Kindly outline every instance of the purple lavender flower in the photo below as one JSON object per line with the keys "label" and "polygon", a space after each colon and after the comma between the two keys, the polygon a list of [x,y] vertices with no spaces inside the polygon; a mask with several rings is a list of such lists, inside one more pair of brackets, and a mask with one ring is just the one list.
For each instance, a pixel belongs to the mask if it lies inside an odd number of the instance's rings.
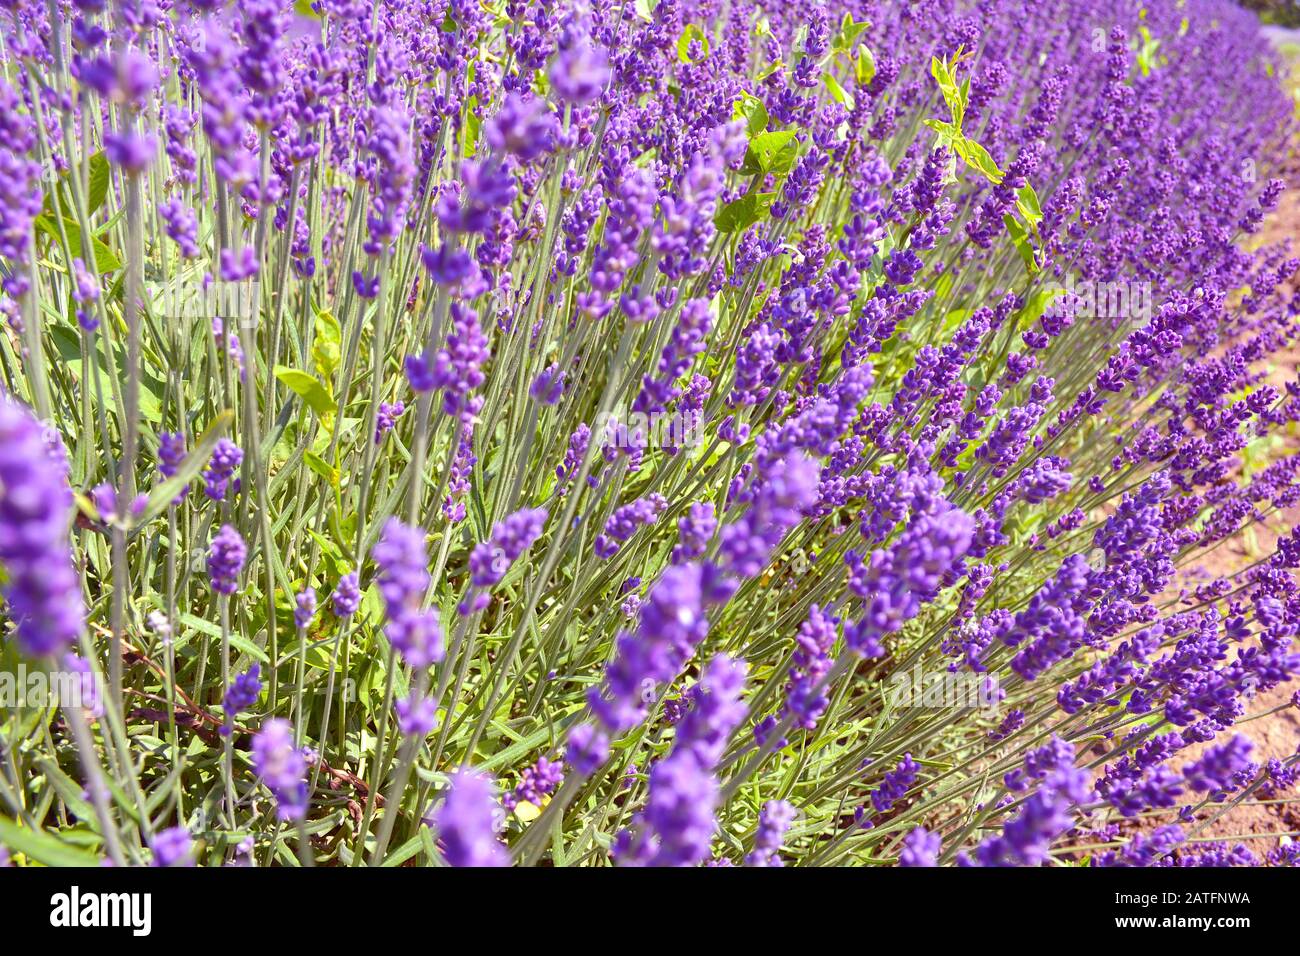
{"label": "purple lavender flower", "polygon": [[644,719],[647,705],[653,699],[658,685],[674,680],[707,632],[708,623],[704,613],[705,591],[705,572],[698,563],[669,567],[647,595],[635,633],[621,633],[615,643],[615,656],[606,669],[603,685],[589,693],[589,702],[593,711],[604,726],[615,732],[627,731]]}
{"label": "purple lavender flower", "polygon": [[[186,457],[187,453],[185,437],[182,433],[170,433],[164,432],[159,435],[158,459],[159,465],[159,472],[166,478],[171,478],[177,474]],[[188,484],[174,500],[172,504],[179,504],[189,492]]]}
{"label": "purple lavender flower", "polygon": [[935,867],[942,845],[940,836],[921,827],[915,827],[904,839],[904,847],[899,858],[899,865],[905,867]]}
{"label": "purple lavender flower", "polygon": [[294,622],[297,629],[302,630],[307,629],[315,615],[317,606],[317,599],[315,589],[308,587],[295,596]]}
{"label": "purple lavender flower", "polygon": [[295,747],[292,727],[286,719],[273,718],[264,722],[260,730],[254,735],[252,743],[252,759],[255,772],[272,792],[277,802],[277,815],[281,821],[300,821],[306,814],[308,806],[307,761],[303,752]]}
{"label": "purple lavender flower", "polygon": [[413,695],[409,698],[396,700],[394,704],[399,730],[405,735],[420,738],[427,736],[437,725],[437,710],[436,703],[432,698]]}
{"label": "purple lavender flower", "polygon": [[225,501],[228,483],[243,461],[243,451],[231,440],[223,438],[218,440],[214,448],[208,467],[203,473],[206,495],[214,501]]}
{"label": "purple lavender flower", "polygon": [[509,853],[497,837],[499,806],[494,780],[488,775],[464,768],[449,775],[448,788],[443,802],[434,815],[433,822],[443,849],[443,855],[449,864],[456,867],[503,867],[509,865]]}
{"label": "purple lavender flower", "polygon": [[526,801],[539,806],[546,797],[554,791],[564,779],[563,763],[551,761],[543,755],[534,765],[527,767],[521,772],[519,781],[513,790],[504,795],[502,802],[505,809],[514,810],[521,801]]}
{"label": "purple lavender flower", "polygon": [[150,843],[153,854],[153,865],[157,867],[194,867],[192,836],[184,827],[173,827],[156,833]]}
{"label": "purple lavender flower", "polygon": [[1253,744],[1250,739],[1237,733],[1226,743],[1209,748],[1200,759],[1184,768],[1183,773],[1188,785],[1198,791],[1230,791],[1238,788],[1233,783],[1233,777],[1250,764],[1249,757]]}
{"label": "purple lavender flower", "polygon": [[84,626],[85,610],[77,574],[73,567],[68,537],[72,495],[66,481],[66,464],[51,455],[43,427],[24,407],[0,392],[0,565],[7,575],[2,588],[9,616],[15,623],[19,648],[31,657],[55,657],[77,638]]}
{"label": "purple lavender flower", "polygon": [[378,582],[386,613],[385,633],[392,645],[412,667],[423,668],[443,659],[445,652],[443,632],[438,609],[424,607],[423,602],[430,583],[424,530],[406,525],[396,518],[390,518],[372,552],[372,557],[379,569]]}
{"label": "purple lavender flower", "polygon": [[564,759],[579,776],[588,776],[600,768],[609,757],[609,738],[603,731],[589,723],[575,725],[569,734]]}
{"label": "purple lavender flower", "polygon": [[359,577],[357,572],[348,572],[341,576],[335,590],[331,596],[332,608],[335,616],[344,619],[349,618],[355,614],[359,608],[361,600],[361,594],[359,586]]}
{"label": "purple lavender flower", "polygon": [[902,799],[915,784],[918,776],[919,766],[912,758],[911,753],[906,753],[894,769],[886,773],[880,785],[871,791],[870,796],[871,802],[878,813],[888,812],[898,800]]}
{"label": "purple lavender flower", "polygon": [[799,628],[788,681],[785,686],[783,712],[794,717],[798,726],[808,730],[815,730],[820,717],[830,703],[825,688],[821,684],[831,665],[830,653],[836,639],[838,619],[824,612],[816,603],[810,606],[808,618]]}
{"label": "purple lavender flower", "polygon": [[229,595],[235,594],[239,587],[238,579],[247,556],[247,550],[244,540],[231,525],[223,525],[210,543],[207,565],[210,582],[213,590],[220,594]]}
{"label": "purple lavender flower", "polygon": [[644,498],[638,499],[617,509],[607,521],[603,533],[597,536],[594,543],[594,550],[598,557],[608,559],[617,553],[620,544],[628,540],[640,527],[653,524],[667,506],[667,501],[662,494],[654,493]]}
{"label": "purple lavender flower", "polygon": [[672,552],[672,560],[674,564],[680,564],[703,555],[717,528],[717,522],[714,505],[710,502],[694,502],[678,521],[679,543]]}
{"label": "purple lavender flower", "polygon": [[656,763],[650,773],[647,803],[630,828],[619,835],[613,853],[620,865],[677,866],[696,866],[710,856],[710,846],[717,829],[715,814],[720,793],[714,771],[728,740],[744,719],[747,709],[741,701],[745,677],[745,665],[722,654],[710,661],[692,693],[692,709],[677,727],[677,735],[669,755]]}
{"label": "purple lavender flower", "polygon": [[70,651],[63,655],[62,661],[65,672],[75,680],[80,694],[80,706],[87,716],[94,719],[101,719],[105,714],[104,701],[97,675],[90,661]]}
{"label": "purple lavender flower", "polygon": [[546,508],[531,508],[515,512],[493,526],[489,540],[476,545],[469,558],[472,585],[481,588],[489,588],[500,582],[514,562],[527,552],[542,533],[548,514]]}
{"label": "purple lavender flower", "polygon": [[493,149],[512,153],[525,163],[531,162],[543,153],[554,149],[559,131],[559,121],[549,110],[545,101],[535,96],[525,96],[512,92],[506,96],[499,111],[485,126],[485,138]]}
{"label": "purple lavender flower", "polygon": [[747,494],[748,508],[738,521],[724,526],[721,532],[721,547],[727,570],[741,577],[755,577],[761,572],[788,530],[801,520],[803,511],[816,502],[819,470],[813,459],[799,453],[792,453],[776,460],[758,480],[758,489]]}
{"label": "purple lavender flower", "polygon": [[779,853],[785,835],[796,815],[796,808],[790,803],[783,800],[769,800],[763,805],[757,830],[755,834],[753,848],[744,861],[748,867],[779,867],[783,865]]}
{"label": "purple lavender flower", "polygon": [[395,427],[397,420],[405,411],[405,404],[399,401],[394,403],[381,403],[376,416],[376,428],[374,438],[375,444],[380,444],[384,436]]}
{"label": "purple lavender flower", "polygon": [[260,696],[262,685],[260,678],[260,665],[254,663],[248,671],[236,677],[227,689],[222,704],[224,719],[220,732],[228,737],[233,732],[233,723],[238,714],[253,707]]}
{"label": "purple lavender flower", "polygon": [[597,98],[608,81],[610,74],[608,56],[588,38],[575,38],[572,46],[562,51],[552,66],[549,75],[551,85],[560,99],[575,106],[583,106]]}

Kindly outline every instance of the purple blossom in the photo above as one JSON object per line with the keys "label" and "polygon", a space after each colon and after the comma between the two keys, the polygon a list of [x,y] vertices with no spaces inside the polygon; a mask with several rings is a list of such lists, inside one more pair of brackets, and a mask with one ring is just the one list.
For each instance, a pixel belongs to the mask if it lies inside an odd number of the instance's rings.
{"label": "purple blossom", "polygon": [[8,614],[15,623],[19,648],[31,657],[57,657],[83,630],[86,614],[77,573],[73,567],[69,539],[71,496],[66,477],[66,462],[51,455],[43,427],[24,407],[0,392],[0,565],[7,573],[2,587]]}
{"label": "purple blossom", "polygon": [[899,858],[899,865],[903,867],[933,867],[938,865],[938,855],[943,847],[939,834],[930,832],[922,827],[915,827],[904,839],[904,847]]}
{"label": "purple blossom", "polygon": [[229,525],[223,525],[210,542],[207,564],[209,579],[213,590],[224,595],[234,595],[239,589],[239,576],[243,568],[247,554],[246,544],[236,529]]}
{"label": "purple blossom", "polygon": [[228,737],[233,730],[234,719],[242,712],[250,709],[255,706],[261,692],[260,665],[255,663],[248,671],[235,677],[226,691],[222,703],[224,719],[220,732]]}
{"label": "purple blossom", "polygon": [[785,835],[796,815],[796,808],[790,803],[783,800],[769,800],[763,806],[754,839],[753,848],[745,860],[747,866],[756,867],[779,867],[783,865],[779,853]]}
{"label": "purple blossom", "polygon": [[489,776],[464,767],[449,776],[448,787],[442,804],[434,814],[433,821],[447,862],[454,867],[501,867],[509,865],[509,853],[497,837],[499,805],[494,780]]}
{"label": "purple blossom", "polygon": [[359,578],[356,572],[348,572],[341,577],[331,597],[332,607],[335,616],[344,619],[349,618],[355,614],[360,606],[361,596],[359,585]]}
{"label": "purple blossom", "polygon": [[493,526],[489,540],[478,544],[471,553],[469,560],[472,584],[477,587],[484,588],[491,587],[500,582],[514,562],[527,552],[543,531],[548,514],[545,508],[521,509]]}
{"label": "purple blossom", "polygon": [[377,581],[385,607],[386,619],[384,631],[391,645],[411,667],[424,668],[443,659],[445,653],[444,638],[438,609],[424,607],[424,599],[430,583],[424,530],[406,525],[396,518],[389,518],[371,555],[378,569]]}
{"label": "purple blossom", "polygon": [[187,867],[194,866],[193,849],[193,840],[188,830],[183,827],[174,827],[157,832],[149,843],[153,853],[153,865],[157,867]]}
{"label": "purple blossom", "polygon": [[276,797],[278,818],[283,821],[301,820],[306,814],[308,806],[307,761],[303,751],[295,747],[292,727],[286,719],[273,718],[264,722],[260,730],[254,735],[252,743],[252,759],[254,771]]}

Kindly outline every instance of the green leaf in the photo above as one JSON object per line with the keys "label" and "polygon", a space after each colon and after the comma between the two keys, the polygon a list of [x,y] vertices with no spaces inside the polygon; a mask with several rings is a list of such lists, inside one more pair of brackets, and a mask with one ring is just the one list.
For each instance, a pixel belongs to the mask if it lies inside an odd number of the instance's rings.
{"label": "green leaf", "polygon": [[833,42],[833,49],[840,53],[852,50],[859,36],[871,26],[870,21],[855,21],[850,13],[845,13],[836,36]]}
{"label": "green leaf", "polygon": [[962,128],[969,95],[969,80],[960,83],[957,78],[957,66],[970,57],[971,53],[964,53],[960,45],[951,59],[931,57],[931,75],[939,86],[942,95],[949,109],[953,124],[959,132]]}
{"label": "green leaf", "polygon": [[987,150],[975,141],[963,136],[953,142],[957,152],[968,165],[980,173],[991,182],[1000,184],[1004,175]]}
{"label": "green leaf", "polygon": [[314,10],[311,0],[295,0],[294,5],[294,11],[299,15],[319,22],[322,18],[320,14]]}
{"label": "green leaf", "polygon": [[322,477],[335,489],[339,488],[340,476],[338,469],[331,466],[315,453],[309,450],[304,452],[304,461],[311,470]]}
{"label": "green leaf", "polygon": [[721,233],[738,232],[745,230],[767,214],[776,196],[774,192],[763,193],[751,192],[739,199],[725,205],[715,216],[715,226]]}
{"label": "green leaf", "polygon": [[314,325],[314,336],[311,354],[314,370],[325,383],[330,383],[341,362],[342,334],[340,323],[330,310],[321,310],[316,313]]}
{"label": "green leaf", "polygon": [[702,49],[701,60],[709,55],[710,45],[708,38],[700,26],[693,24],[688,24],[683,31],[677,42],[676,47],[679,61],[685,63],[700,62],[691,58],[690,47],[693,42],[698,42]]}
{"label": "green leaf", "polygon": [[[112,349],[113,370],[111,372],[105,361],[106,344],[101,340],[90,356],[92,366],[83,369],[80,334],[75,327],[64,325],[49,325],[46,332],[54,344],[62,363],[89,391],[92,404],[99,401],[94,381],[96,368],[102,380],[106,408],[116,415],[118,410],[117,405],[111,398],[111,387],[106,380],[113,375],[119,383],[126,381],[126,361],[124,348]],[[166,386],[147,370],[142,368],[139,383],[139,411],[149,422],[158,423],[163,419],[160,397]]]}
{"label": "green leaf", "polygon": [[764,132],[768,124],[769,116],[764,103],[761,99],[741,90],[740,95],[733,108],[733,119],[742,119],[746,121],[748,134],[752,137]]}
{"label": "green leaf", "polygon": [[[99,209],[106,199],[110,181],[110,168],[106,155],[102,150],[91,156],[87,162],[88,173],[87,212],[90,216]],[[42,214],[54,221],[56,219],[55,202],[56,194],[65,218],[74,212],[70,189],[67,184],[70,173],[64,172],[58,177],[52,190],[46,192],[43,197]],[[71,168],[80,170],[80,160]]]}
{"label": "green leaf", "polygon": [[1037,227],[1043,216],[1037,195],[1031,185],[1027,183],[1017,191],[1017,210],[1033,232],[1037,233]]}
{"label": "green leaf", "polygon": [[1161,44],[1161,39],[1153,38],[1148,28],[1144,25],[1139,25],[1138,29],[1141,39],[1141,44],[1136,59],[1137,64],[1143,76],[1149,76],[1151,72],[1158,64],[1157,53]]}
{"label": "green leaf", "polygon": [[852,95],[848,93],[832,73],[828,72],[823,73],[823,82],[831,96],[838,102],[842,104],[851,110],[854,108],[854,99]]}
{"label": "green leaf", "polygon": [[965,104],[962,99],[961,90],[947,62],[938,58],[932,57],[931,74],[938,84],[942,96],[949,109],[954,128],[961,129],[964,118]]}
{"label": "green leaf", "polygon": [[1031,276],[1037,273],[1039,269],[1032,246],[1029,242],[1027,230],[1010,214],[1005,214],[1004,223],[1028,272]]}
{"label": "green leaf", "polygon": [[[96,237],[91,237],[91,246],[94,251],[96,270],[101,274],[116,271],[122,267],[122,262],[108,245]],[[82,250],[82,236],[81,229],[75,221],[65,218],[62,223],[73,257],[79,257]],[[53,217],[42,214],[35,219],[35,227],[47,235],[57,247],[61,248],[59,224]]]}
{"label": "green leaf", "polygon": [[783,174],[792,167],[798,154],[798,143],[795,130],[784,130],[762,133],[751,138],[740,173],[747,175],[753,175],[770,173]]}
{"label": "green leaf", "polygon": [[634,7],[634,11],[638,17],[647,22],[653,22],[653,11],[656,4],[649,0],[635,0]]}
{"label": "green leaf", "polygon": [[59,766],[56,760],[49,756],[37,756],[34,762],[69,810],[78,817],[88,822],[95,820],[92,806],[83,796],[84,788],[65,773]]}
{"label": "green leaf", "polygon": [[310,373],[284,366],[276,366],[274,371],[276,378],[302,398],[322,419],[332,416],[336,410],[336,403],[329,389]]}
{"label": "green leaf", "polygon": [[103,204],[106,199],[110,180],[110,167],[105,153],[101,151],[92,155],[88,163],[89,175],[87,203],[88,213],[93,215]]}
{"label": "green leaf", "polygon": [[861,45],[858,49],[854,66],[856,80],[859,86],[864,86],[870,84],[874,78],[877,68],[873,52],[865,45]]}
{"label": "green leaf", "polygon": [[43,830],[25,828],[7,817],[0,817],[0,843],[4,844],[13,852],[21,853],[31,859],[50,867],[96,867],[100,863],[94,856],[70,846]]}

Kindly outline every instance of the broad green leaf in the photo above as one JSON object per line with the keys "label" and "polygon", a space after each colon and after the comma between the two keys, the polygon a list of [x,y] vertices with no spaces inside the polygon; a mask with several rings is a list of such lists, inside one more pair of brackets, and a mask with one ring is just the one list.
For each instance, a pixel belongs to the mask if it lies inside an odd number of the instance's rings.
{"label": "broad green leaf", "polygon": [[653,13],[656,3],[651,0],[635,0],[634,7],[634,11],[638,17],[647,22],[653,22]]}
{"label": "broad green leaf", "polygon": [[1000,183],[1004,175],[986,149],[976,142],[963,136],[953,142],[958,153],[967,164],[979,172],[992,183]]}
{"label": "broad green leaf", "polygon": [[742,119],[746,121],[748,134],[752,137],[762,133],[766,130],[769,118],[764,101],[742,90],[733,108],[733,119]]}
{"label": "broad green leaf", "polygon": [[341,360],[342,332],[340,324],[330,310],[321,310],[316,313],[314,328],[314,336],[311,354],[314,370],[325,383],[331,382]]}
{"label": "broad green leaf", "polygon": [[[112,397],[112,386],[108,380],[114,375],[119,383],[126,381],[126,368],[125,349],[117,348],[112,350],[113,370],[109,370],[104,353],[107,343],[102,337],[96,337],[97,346],[89,358],[93,364],[89,370],[83,370],[80,334],[76,328],[68,325],[52,325],[47,328],[47,334],[55,346],[61,361],[72,375],[85,384],[89,392],[92,403],[98,404],[99,397],[95,384],[95,372],[97,368],[101,381],[105,406],[115,416],[119,408]],[[146,369],[142,369],[139,381],[139,411],[144,418],[153,423],[159,423],[162,419],[161,395],[166,386]]]}
{"label": "broad green leaf", "polygon": [[92,155],[88,163],[89,176],[87,202],[88,214],[94,214],[103,204],[106,199],[110,180],[110,167],[105,153],[101,151]]}
{"label": "broad green leaf", "polygon": [[931,73],[938,85],[942,96],[949,109],[953,126],[960,130],[963,124],[965,105],[962,99],[961,90],[947,62],[932,56]]}
{"label": "broad green leaf", "polygon": [[832,97],[851,111],[854,107],[854,99],[852,95],[848,93],[832,73],[828,72],[823,73],[823,82]]}
{"label": "broad green leaf", "polygon": [[754,175],[762,173],[774,173],[780,175],[789,171],[798,155],[798,144],[795,131],[791,130],[765,132],[751,138],[741,170],[743,175]]}
{"label": "broad green leaf", "polygon": [[[101,274],[112,272],[122,268],[122,263],[115,252],[105,243],[96,237],[91,237],[91,246],[94,251],[96,270]],[[59,223],[51,217],[43,214],[35,218],[35,227],[49,237],[57,248],[61,248],[61,241]],[[79,225],[73,220],[65,218],[63,222],[63,228],[74,257],[80,257],[82,249],[82,235]]]}
{"label": "broad green leaf", "polygon": [[1151,72],[1158,64],[1157,53],[1161,44],[1161,39],[1153,38],[1148,28],[1143,24],[1138,27],[1141,42],[1136,59],[1137,64],[1143,76],[1149,76]]}
{"label": "broad green leaf", "polygon": [[1039,269],[1033,250],[1028,238],[1028,231],[1012,216],[1007,213],[1004,217],[1004,223],[1030,276],[1036,274]]}
{"label": "broad green leaf", "polygon": [[1037,235],[1038,225],[1042,221],[1043,216],[1037,195],[1031,185],[1027,183],[1017,191],[1017,210],[1031,232]]}
{"label": "broad green leaf", "polygon": [[855,21],[850,13],[846,12],[841,21],[839,29],[833,43],[833,49],[839,52],[851,51],[860,35],[870,27],[870,21]]}
{"label": "broad green leaf", "polygon": [[766,193],[752,192],[726,205],[715,215],[715,225],[719,232],[727,233],[744,231],[767,214],[777,194],[770,192]]}
{"label": "broad green leaf", "polygon": [[338,469],[331,466],[318,455],[311,451],[304,451],[304,461],[311,470],[325,479],[331,487],[337,489],[340,483],[340,475]]}
{"label": "broad green leaf", "polygon": [[276,378],[302,398],[322,418],[332,416],[336,410],[335,401],[329,389],[310,373],[284,366],[276,366],[274,371]]}
{"label": "broad green leaf", "polygon": [[963,52],[963,48],[959,46],[951,59],[931,57],[931,75],[939,86],[942,95],[949,109],[953,125],[959,132],[962,128],[969,95],[969,80],[960,83],[957,78],[958,67],[964,60],[969,59],[972,54]]}
{"label": "broad green leaf", "polygon": [[865,86],[871,83],[876,73],[876,62],[872,51],[865,45],[859,45],[854,66],[856,80],[859,86]]}

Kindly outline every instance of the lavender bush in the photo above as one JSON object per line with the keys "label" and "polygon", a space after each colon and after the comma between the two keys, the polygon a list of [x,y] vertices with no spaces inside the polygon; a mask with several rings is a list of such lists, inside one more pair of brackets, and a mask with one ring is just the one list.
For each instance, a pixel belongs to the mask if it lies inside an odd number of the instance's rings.
{"label": "lavender bush", "polygon": [[276,0],[5,0],[0,5],[0,554],[4,667],[87,692],[70,699],[8,700],[0,712],[0,844],[23,863],[595,865],[1143,865],[1296,862],[1294,853],[1207,841],[1205,828],[1238,802],[1290,793],[1300,757],[1260,764],[1236,729],[1255,697],[1297,674],[1300,538],[1293,534],[1233,577],[1195,573],[1211,549],[1300,502],[1300,460],[1280,440],[1300,417],[1300,392],[1268,363],[1295,336],[1294,258],[1254,237],[1279,199],[1293,115],[1252,17],[1222,0],[909,2],[324,0],[292,6]]}

